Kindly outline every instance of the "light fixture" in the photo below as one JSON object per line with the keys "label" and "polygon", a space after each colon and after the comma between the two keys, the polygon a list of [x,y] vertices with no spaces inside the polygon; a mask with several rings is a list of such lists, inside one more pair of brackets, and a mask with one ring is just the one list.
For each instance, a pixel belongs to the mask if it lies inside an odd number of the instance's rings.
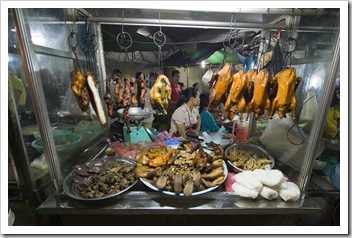
{"label": "light fixture", "polygon": [[204,68],[206,67],[206,63],[208,63],[204,60],[202,61],[201,62],[201,67]]}

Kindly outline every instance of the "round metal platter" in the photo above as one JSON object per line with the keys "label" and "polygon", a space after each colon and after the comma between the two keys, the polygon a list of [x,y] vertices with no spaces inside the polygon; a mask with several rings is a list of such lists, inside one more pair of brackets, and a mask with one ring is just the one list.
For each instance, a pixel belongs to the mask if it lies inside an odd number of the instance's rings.
{"label": "round metal platter", "polygon": [[[248,143],[240,143],[236,144],[233,144],[226,148],[225,152],[225,156],[227,156],[230,152],[232,150],[238,148],[236,149],[241,149],[245,152],[253,155],[253,157],[267,156],[272,162],[271,161],[270,168],[268,169],[272,169],[274,167],[275,163],[275,161],[271,154],[267,151],[260,147],[254,144]],[[232,170],[238,173],[243,171],[242,169],[234,165],[231,161],[227,160],[228,165],[229,165]]]}
{"label": "round metal platter", "polygon": [[[167,191],[165,190],[161,190],[159,189],[142,178],[140,178],[141,182],[151,189],[155,191],[158,191],[164,194],[170,195],[173,196],[184,196],[184,194],[183,193],[177,194],[174,192]],[[218,188],[221,184],[220,184],[213,187],[208,188],[204,190],[195,192],[192,192],[191,196],[194,196],[204,194],[214,190]],[[226,180],[228,173],[228,171],[225,163],[223,160],[224,176],[224,181]]]}
{"label": "round metal platter", "polygon": [[[66,177],[63,184],[63,189],[66,195],[74,199],[84,201],[98,201],[111,198],[123,193],[132,188],[138,181],[138,179],[134,179],[136,180],[128,187],[116,193],[107,195],[99,198],[86,198],[82,197],[76,183],[74,182],[74,178],[77,176],[75,172],[71,171]],[[101,159],[98,159],[103,161],[106,160],[113,160],[117,162],[122,162],[132,164],[136,167],[136,162],[133,160],[128,158],[116,157],[105,157]],[[91,161],[91,162],[87,163],[87,165],[92,162],[93,162],[95,161]]]}

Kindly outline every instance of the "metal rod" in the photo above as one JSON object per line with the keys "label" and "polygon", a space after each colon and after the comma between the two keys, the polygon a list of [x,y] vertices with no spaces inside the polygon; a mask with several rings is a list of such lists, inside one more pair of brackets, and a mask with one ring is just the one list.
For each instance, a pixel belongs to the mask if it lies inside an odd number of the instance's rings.
{"label": "metal rod", "polygon": [[[237,13],[250,14],[250,13],[257,14],[262,14],[285,15],[294,15],[311,16],[315,16],[321,14],[324,9],[314,8],[230,8],[232,7],[226,8],[216,8],[216,9],[203,5],[199,4],[195,10],[190,10],[190,6],[186,4],[180,4],[177,6],[173,6],[172,11],[203,12],[215,12]],[[157,10],[166,10],[171,11],[170,6],[166,7],[159,5]],[[155,10],[155,6],[150,8],[146,7],[142,7],[145,9]]]}

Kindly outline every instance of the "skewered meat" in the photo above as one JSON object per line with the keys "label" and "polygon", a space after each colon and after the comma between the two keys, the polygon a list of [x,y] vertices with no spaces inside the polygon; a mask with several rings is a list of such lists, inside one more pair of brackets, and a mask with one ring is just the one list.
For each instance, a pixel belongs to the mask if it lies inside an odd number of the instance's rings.
{"label": "skewered meat", "polygon": [[154,85],[150,91],[149,93],[150,101],[151,104],[153,108],[157,110],[164,115],[167,115],[167,110],[168,102],[171,98],[171,86],[168,78],[164,75],[159,75],[161,76],[158,76]]}
{"label": "skewered meat", "polygon": [[88,93],[86,87],[86,78],[79,69],[73,69],[71,73],[71,89],[73,92],[76,98],[76,100],[79,106],[82,111],[87,111],[89,107],[89,100]]}
{"label": "skewered meat", "polygon": [[130,83],[131,100],[131,104],[132,108],[134,106],[138,106],[137,93],[137,83],[135,78],[131,78]]}
{"label": "skewered meat", "polygon": [[93,73],[92,72],[88,72],[86,73],[88,88],[88,93],[91,99],[91,101],[93,108],[95,111],[102,125],[106,124],[107,120],[103,107],[102,103],[98,90],[95,77]]}
{"label": "skewered meat", "polygon": [[144,75],[145,74],[141,73],[138,81],[139,87],[139,94],[138,92],[139,98],[139,106],[143,109],[144,109],[145,103],[145,98],[146,88]]}
{"label": "skewered meat", "polygon": [[125,132],[129,133],[131,132],[130,127],[130,118],[128,112],[130,107],[130,103],[129,101],[131,92],[130,87],[130,81],[128,78],[124,78],[124,84],[123,101],[123,108],[124,106],[123,115],[123,119],[127,127],[127,131]]}
{"label": "skewered meat", "polygon": [[[214,73],[209,83],[208,82],[208,87],[211,88],[212,87],[209,97],[209,101],[208,108],[211,111],[215,111],[219,104],[221,103],[225,103],[226,99],[225,95],[228,90],[230,85],[231,85],[232,80],[231,75],[231,71],[232,67],[230,63],[226,63],[224,67],[217,73]],[[213,87],[211,86],[214,85]]]}
{"label": "skewered meat", "polygon": [[106,80],[106,93],[103,98],[107,106],[108,112],[108,116],[110,116],[110,118],[113,114],[113,102],[110,89],[111,78],[107,79]]}
{"label": "skewered meat", "polygon": [[248,81],[247,79],[245,87],[243,91],[243,95],[247,104],[252,100],[253,96],[254,81],[257,74],[257,69],[253,69],[249,71],[248,70],[245,74],[247,75]]}
{"label": "skewered meat", "polygon": [[228,117],[231,121],[232,120],[236,112],[240,112],[240,120],[242,120],[243,114],[244,111],[246,106],[246,102],[242,93],[245,86],[247,80],[247,76],[242,69],[240,71],[233,75],[232,78],[232,83],[229,95],[224,106],[224,111],[228,111]]}
{"label": "skewered meat", "polygon": [[269,100],[268,93],[269,74],[268,69],[264,68],[256,75],[254,83],[253,96],[253,97],[247,108],[247,119],[250,112],[254,112],[256,119],[257,119],[262,115],[263,115],[265,110],[266,110],[270,111],[271,101]]}
{"label": "skewered meat", "polygon": [[120,77],[117,76],[119,75],[115,75],[113,78],[113,80],[115,83],[115,92],[117,100],[117,103],[118,105],[123,103],[123,94],[122,90],[123,86],[123,83]]}
{"label": "skewered meat", "polygon": [[273,115],[277,111],[280,118],[286,117],[286,113],[292,111],[292,119],[296,119],[296,108],[297,104],[295,96],[295,90],[300,82],[302,78],[296,76],[296,69],[292,67],[289,67],[283,70],[282,70],[273,77],[272,79],[275,83],[277,80],[278,88],[277,94],[272,103],[271,109],[269,114],[269,118],[272,119]]}

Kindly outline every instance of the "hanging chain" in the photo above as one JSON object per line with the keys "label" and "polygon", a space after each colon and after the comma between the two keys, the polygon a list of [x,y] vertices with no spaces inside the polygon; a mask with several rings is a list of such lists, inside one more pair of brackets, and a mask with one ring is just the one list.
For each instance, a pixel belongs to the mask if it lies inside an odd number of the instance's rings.
{"label": "hanging chain", "polygon": [[97,77],[98,75],[96,58],[97,44],[97,38],[95,34],[90,35],[90,30],[91,24],[87,19],[85,24],[86,28],[85,36],[81,38],[80,42],[79,43],[80,47],[85,54],[86,59],[87,63],[87,70],[93,72]]}
{"label": "hanging chain", "polygon": [[285,67],[291,67],[292,65],[292,53],[295,51],[297,43],[295,39],[293,37],[293,30],[291,30],[295,28],[295,20],[293,23],[293,28],[289,31],[289,35],[290,35],[287,41],[282,44],[282,47],[285,54]]}
{"label": "hanging chain", "polygon": [[[162,32],[161,27],[161,23],[160,10],[159,12],[159,24],[160,26],[159,31],[155,32],[153,36],[153,40],[155,44],[158,48],[158,70],[157,70],[159,74],[163,74],[163,59],[162,50],[162,46],[165,45],[166,41],[166,37],[164,33]],[[158,40],[157,39],[158,36]],[[159,40],[159,42],[157,41]]]}

